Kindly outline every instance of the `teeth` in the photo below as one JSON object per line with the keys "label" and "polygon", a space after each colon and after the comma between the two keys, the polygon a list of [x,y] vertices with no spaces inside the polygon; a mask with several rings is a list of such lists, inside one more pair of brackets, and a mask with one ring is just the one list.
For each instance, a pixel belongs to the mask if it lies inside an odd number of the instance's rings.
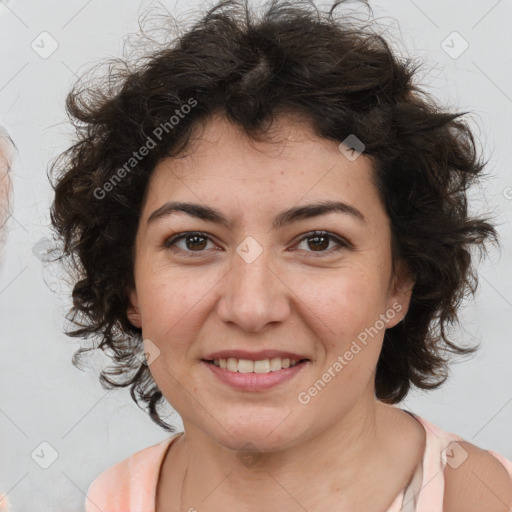
{"label": "teeth", "polygon": [[[254,372],[254,365],[253,361],[249,360],[240,359],[239,361],[238,359],[238,372],[243,373],[247,373]],[[232,370],[231,369],[236,368],[237,360],[233,358],[229,358],[231,359],[228,359],[228,369]]]}
{"label": "teeth", "polygon": [[233,358],[228,358],[227,360],[227,364],[226,368],[230,371],[236,372],[238,371],[238,367],[237,360]]}
{"label": "teeth", "polygon": [[215,366],[226,369],[233,372],[246,373],[268,373],[295,366],[299,361],[299,360],[284,358],[275,358],[255,361],[242,359],[230,358],[225,359],[216,359],[212,362]]}
{"label": "teeth", "polygon": [[270,360],[266,359],[268,360],[254,361],[253,367],[254,369],[254,373],[268,373],[271,371],[270,368]]}

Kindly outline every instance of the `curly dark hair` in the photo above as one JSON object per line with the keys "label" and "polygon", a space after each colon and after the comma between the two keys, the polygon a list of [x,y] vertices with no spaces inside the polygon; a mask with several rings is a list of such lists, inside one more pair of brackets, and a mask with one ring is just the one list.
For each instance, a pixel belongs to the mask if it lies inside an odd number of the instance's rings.
{"label": "curly dark hair", "polygon": [[55,195],[50,217],[59,245],[60,260],[69,263],[73,278],[73,305],[67,317],[74,325],[67,335],[91,340],[73,355],[73,364],[78,365],[83,353],[100,348],[115,364],[102,370],[99,381],[107,388],[130,386],[130,394],[140,408],[142,402],[155,423],[172,433],[175,429],[163,421],[157,409],[164,399],[145,362],[141,362],[142,332],[127,320],[128,292],[133,285],[134,240],[149,178],[160,159],[172,157],[189,148],[195,132],[218,112],[241,127],[256,141],[265,137],[277,115],[298,114],[308,121],[318,136],[339,142],[354,134],[365,144],[364,154],[372,158],[376,186],[391,222],[393,267],[399,259],[405,261],[415,282],[406,319],[386,331],[375,377],[376,398],[391,404],[401,401],[412,387],[435,389],[448,378],[448,352],[461,356],[475,352],[479,346],[463,347],[452,342],[448,328],[459,322],[458,311],[463,299],[476,291],[478,280],[471,252],[472,246],[483,250],[488,239],[498,244],[497,232],[487,219],[469,216],[467,190],[480,178],[487,163],[481,160],[469,125],[461,118],[469,112],[447,112],[413,80],[422,62],[397,56],[383,36],[368,23],[357,23],[348,13],[338,17],[341,1],[335,1],[329,11],[320,11],[312,1],[268,2],[259,17],[246,2],[229,0],[210,7],[190,28],[131,62],[129,58],[108,60],[109,72],[99,78],[81,77],[66,98],[67,113],[76,130],[76,143],[54,160],[50,167]]}

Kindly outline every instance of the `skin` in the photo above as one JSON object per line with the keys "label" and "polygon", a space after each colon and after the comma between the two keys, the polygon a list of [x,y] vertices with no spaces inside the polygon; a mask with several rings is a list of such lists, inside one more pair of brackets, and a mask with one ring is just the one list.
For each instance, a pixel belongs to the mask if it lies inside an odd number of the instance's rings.
{"label": "skin", "polygon": [[8,204],[10,192],[10,182],[8,172],[11,164],[12,156],[10,147],[4,138],[2,138],[0,133],[0,228],[3,226],[7,219],[8,213]]}
{"label": "skin", "polygon": [[[396,325],[406,314],[414,284],[399,261],[396,275],[392,269],[390,223],[372,178],[372,160],[364,155],[351,162],[334,142],[317,137],[308,125],[290,117],[280,117],[274,125],[275,144],[254,142],[219,115],[205,126],[194,146],[183,158],[164,160],[153,170],[135,241],[135,288],[130,291],[129,321],[142,329],[144,339],[150,340],[154,356],[149,368],[160,390],[183,420],[185,434],[172,444],[162,466],[157,496],[157,511],[188,510],[192,507],[202,511],[242,510],[290,511],[305,510],[385,510],[408,481],[424,452],[424,427],[400,409],[375,400],[374,376],[385,329]],[[311,360],[293,379],[265,392],[239,391],[219,381],[201,359],[214,350],[233,349],[281,349],[303,354]],[[398,314],[386,316],[385,325],[306,406],[298,402],[298,392],[307,390],[347,351],[359,334],[375,324],[381,314],[400,309]],[[283,209],[327,200],[344,201],[364,214],[365,223],[350,215],[336,212],[273,229],[272,218]],[[170,200],[205,204],[221,211],[234,224],[229,228],[179,212],[148,223],[149,215]],[[257,241],[263,253],[249,264],[235,250],[249,236]],[[317,249],[311,231],[324,230],[351,243],[337,251],[335,239]],[[248,468],[237,455],[247,442],[257,446],[259,461]],[[189,231],[207,232],[209,239],[181,240],[167,249],[164,244],[172,235]]]}

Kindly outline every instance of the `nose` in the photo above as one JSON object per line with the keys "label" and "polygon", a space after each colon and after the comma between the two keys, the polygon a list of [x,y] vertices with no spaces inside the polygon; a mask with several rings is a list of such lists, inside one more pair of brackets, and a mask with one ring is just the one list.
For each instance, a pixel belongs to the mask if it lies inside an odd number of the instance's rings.
{"label": "nose", "polygon": [[234,254],[232,266],[222,281],[221,288],[221,295],[217,309],[219,317],[223,322],[235,324],[245,331],[252,332],[258,332],[265,329],[267,324],[284,321],[290,313],[290,290],[279,274],[273,267],[269,250],[264,250],[255,260],[245,259],[237,253]]}

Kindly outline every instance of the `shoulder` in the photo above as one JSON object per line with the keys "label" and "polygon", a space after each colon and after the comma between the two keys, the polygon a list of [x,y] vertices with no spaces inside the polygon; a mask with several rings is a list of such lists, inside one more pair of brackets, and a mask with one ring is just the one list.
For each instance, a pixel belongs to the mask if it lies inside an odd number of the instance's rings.
{"label": "shoulder", "polygon": [[458,452],[459,461],[453,464],[447,463],[444,471],[445,485],[443,508],[444,512],[512,512],[512,472],[505,467],[496,456],[466,441],[458,440],[449,445],[446,450],[446,457],[449,462],[449,453],[453,456],[452,447]]}
{"label": "shoulder", "polygon": [[105,510],[113,511],[129,510],[130,501],[144,502],[146,495],[150,496],[158,480],[159,465],[172,438],[151,446],[137,452],[112,466],[101,473],[90,484],[86,494],[86,512],[101,512]]}

